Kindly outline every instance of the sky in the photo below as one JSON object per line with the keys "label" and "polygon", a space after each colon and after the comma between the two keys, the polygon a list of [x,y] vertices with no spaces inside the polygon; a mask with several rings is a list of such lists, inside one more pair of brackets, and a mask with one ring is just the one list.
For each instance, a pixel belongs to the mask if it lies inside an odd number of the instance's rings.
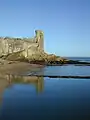
{"label": "sky", "polygon": [[44,33],[44,45],[45,51],[52,54],[53,53],[60,56],[72,57],[75,56],[86,57],[90,57],[90,0],[0,0],[0,36],[6,37],[4,36],[17,37],[34,37],[35,35],[35,30],[42,30]]}

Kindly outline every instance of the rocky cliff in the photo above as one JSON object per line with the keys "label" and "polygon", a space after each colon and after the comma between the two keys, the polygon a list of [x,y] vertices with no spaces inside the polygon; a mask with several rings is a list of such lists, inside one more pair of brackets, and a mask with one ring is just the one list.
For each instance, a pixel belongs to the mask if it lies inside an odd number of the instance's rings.
{"label": "rocky cliff", "polygon": [[35,33],[36,34],[35,37],[31,38],[23,38],[25,39],[19,38],[11,38],[7,37],[3,38],[0,38],[0,57],[5,59],[8,60],[22,60],[20,61],[24,60],[24,61],[26,60],[30,62],[41,62],[56,61],[56,60],[58,61],[62,60],[61,58],[56,56],[52,54],[50,55],[47,53],[45,53],[44,48],[44,33],[40,30],[36,30]]}
{"label": "rocky cliff", "polygon": [[53,54],[49,54],[44,51],[44,33],[40,30],[36,30],[35,33],[35,37],[31,38],[12,38],[6,37],[0,38],[0,64],[4,64],[11,63],[11,61],[21,61],[38,64],[53,65],[71,64],[88,64],[86,65],[90,64],[90,63],[76,61],[70,60],[57,56]]}

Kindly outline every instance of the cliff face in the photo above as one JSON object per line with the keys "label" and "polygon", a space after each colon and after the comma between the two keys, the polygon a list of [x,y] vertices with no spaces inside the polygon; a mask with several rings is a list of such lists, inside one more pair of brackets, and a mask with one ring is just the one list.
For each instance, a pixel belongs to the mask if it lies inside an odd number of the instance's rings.
{"label": "cliff face", "polygon": [[35,37],[31,38],[33,39],[29,38],[22,39],[20,38],[0,38],[0,57],[7,60],[16,61],[16,60],[23,61],[28,61],[34,63],[36,63],[38,60],[40,64],[42,62],[47,63],[53,61],[62,61],[64,60],[60,57],[58,57],[52,54],[50,55],[47,53],[45,53],[44,48],[44,33],[40,30],[36,30],[35,33],[36,34]]}

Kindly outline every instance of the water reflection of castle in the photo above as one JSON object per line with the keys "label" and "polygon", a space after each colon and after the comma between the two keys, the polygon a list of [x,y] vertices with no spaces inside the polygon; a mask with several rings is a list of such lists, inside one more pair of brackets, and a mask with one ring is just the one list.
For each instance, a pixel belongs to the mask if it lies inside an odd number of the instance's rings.
{"label": "water reflection of castle", "polygon": [[5,89],[8,87],[12,86],[14,83],[17,84],[22,84],[20,83],[25,84],[34,84],[36,88],[36,92],[39,93],[43,91],[44,85],[44,78],[43,77],[31,76],[23,76],[9,75],[0,75],[0,103],[2,103],[3,94]]}

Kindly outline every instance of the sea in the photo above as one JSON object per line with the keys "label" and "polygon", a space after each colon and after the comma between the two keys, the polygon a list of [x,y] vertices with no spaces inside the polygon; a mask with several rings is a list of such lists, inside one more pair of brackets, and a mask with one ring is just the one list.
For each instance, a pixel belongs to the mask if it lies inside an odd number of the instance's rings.
{"label": "sea", "polygon": [[[90,120],[90,79],[67,78],[58,78],[40,77],[30,76],[30,71],[27,72],[20,76],[13,76],[15,75],[8,76],[9,80],[13,81],[11,82],[7,82],[1,78],[0,79],[0,89],[0,120],[8,120],[6,119],[13,120],[62,120]],[[35,75],[60,76],[70,76],[90,76],[90,66],[83,66],[68,65],[64,66],[48,66],[40,69],[35,72]],[[90,57],[68,57],[68,59],[90,62]]]}

